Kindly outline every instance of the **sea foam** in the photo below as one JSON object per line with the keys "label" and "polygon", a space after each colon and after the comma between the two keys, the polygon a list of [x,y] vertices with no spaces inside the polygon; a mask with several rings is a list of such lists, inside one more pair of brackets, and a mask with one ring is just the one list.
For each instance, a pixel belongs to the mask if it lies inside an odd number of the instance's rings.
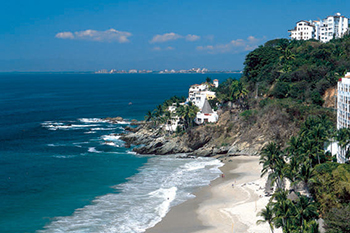
{"label": "sea foam", "polygon": [[207,185],[221,174],[219,167],[223,165],[220,161],[210,158],[200,158],[192,160],[182,159],[176,158],[176,155],[163,156],[151,157],[145,165],[141,168],[139,173],[129,178],[128,182],[112,187],[119,193],[112,193],[98,197],[89,205],[75,211],[72,216],[61,217],[57,217],[40,232],[109,232],[140,233],[157,224],[166,215],[170,208],[183,202],[193,197],[193,192],[199,187]]}

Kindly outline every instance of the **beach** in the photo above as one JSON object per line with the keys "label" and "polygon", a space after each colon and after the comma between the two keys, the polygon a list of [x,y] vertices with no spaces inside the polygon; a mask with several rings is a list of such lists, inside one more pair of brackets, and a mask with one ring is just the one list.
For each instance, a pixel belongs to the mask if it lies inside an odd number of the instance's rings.
{"label": "beach", "polygon": [[264,189],[266,181],[266,177],[260,178],[261,165],[259,163],[259,157],[247,156],[238,156],[236,157],[227,157],[219,159],[225,164],[221,169],[223,176],[215,180],[208,186],[195,193],[196,197],[171,209],[167,215],[154,227],[146,231],[146,233],[185,233],[193,232],[200,233],[208,233],[257,232],[270,232],[269,227],[267,223],[257,225],[256,221],[262,218],[257,217],[257,213],[263,209],[269,201],[269,197],[265,197],[265,193]]}

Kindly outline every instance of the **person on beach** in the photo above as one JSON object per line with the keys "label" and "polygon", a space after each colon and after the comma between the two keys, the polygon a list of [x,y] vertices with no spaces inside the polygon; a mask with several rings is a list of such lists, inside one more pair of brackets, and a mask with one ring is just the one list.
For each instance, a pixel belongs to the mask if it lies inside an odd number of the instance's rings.
{"label": "person on beach", "polygon": [[223,179],[225,176],[224,174],[221,175]]}

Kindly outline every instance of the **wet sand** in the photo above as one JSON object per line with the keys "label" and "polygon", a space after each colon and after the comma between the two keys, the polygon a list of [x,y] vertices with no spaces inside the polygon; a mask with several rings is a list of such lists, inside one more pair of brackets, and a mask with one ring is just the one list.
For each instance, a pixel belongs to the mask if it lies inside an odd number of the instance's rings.
{"label": "wet sand", "polygon": [[264,190],[266,178],[260,178],[261,165],[259,165],[259,157],[239,156],[236,157],[228,157],[220,159],[226,164],[221,169],[224,176],[213,181],[210,186],[203,188],[195,194],[196,198],[192,199],[172,208],[162,221],[152,228],[147,230],[146,233],[202,233],[263,232],[269,232],[269,228],[268,224],[257,225],[256,222],[259,218],[256,214],[267,205],[269,198],[264,196]]}

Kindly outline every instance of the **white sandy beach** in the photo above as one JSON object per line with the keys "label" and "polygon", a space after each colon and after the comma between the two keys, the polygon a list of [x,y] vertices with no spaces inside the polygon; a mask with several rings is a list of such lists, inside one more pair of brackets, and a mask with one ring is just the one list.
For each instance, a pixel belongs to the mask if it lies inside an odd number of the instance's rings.
{"label": "white sandy beach", "polygon": [[[256,223],[260,218],[256,216],[258,212],[265,207],[269,200],[269,197],[265,197],[264,189],[266,181],[266,177],[260,178],[261,165],[259,165],[259,157],[237,156],[239,157],[228,157],[223,159],[224,165],[221,169],[225,178],[219,178],[212,182],[210,186],[204,188],[196,194],[197,197],[171,209],[165,218],[153,228],[146,231],[146,233],[181,233],[179,232],[187,233],[191,232],[196,233],[229,233],[248,232],[253,233],[270,232],[269,227],[267,223],[258,225]],[[274,232],[283,232],[279,229]]]}

